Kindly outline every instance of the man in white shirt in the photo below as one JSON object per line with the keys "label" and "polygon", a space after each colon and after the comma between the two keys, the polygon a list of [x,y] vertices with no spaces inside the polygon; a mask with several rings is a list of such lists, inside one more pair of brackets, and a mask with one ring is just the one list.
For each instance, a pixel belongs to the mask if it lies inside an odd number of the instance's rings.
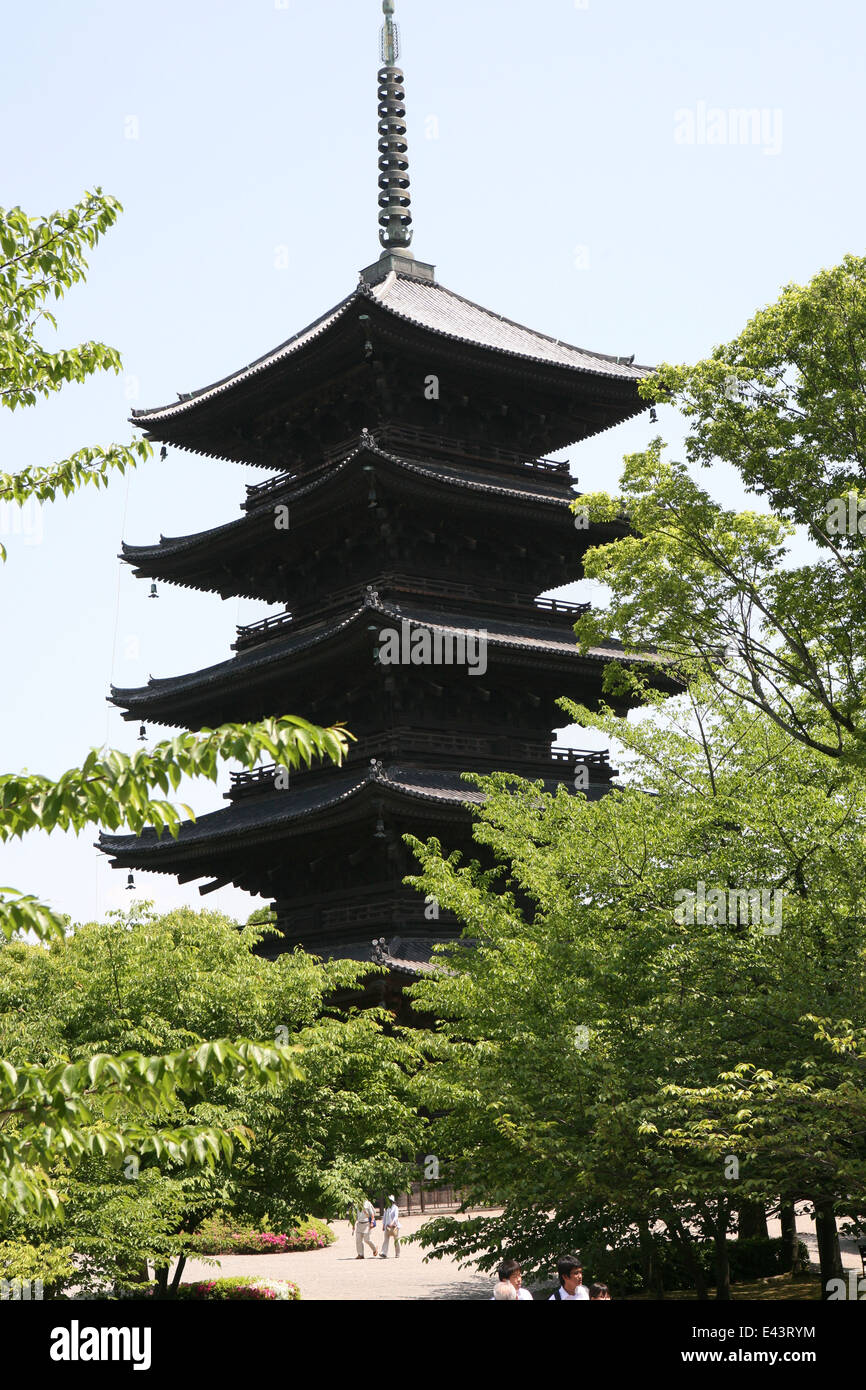
{"label": "man in white shirt", "polygon": [[[532,1301],[533,1297],[530,1291],[522,1287],[522,1272],[518,1261],[511,1259],[503,1262],[498,1269],[497,1276],[501,1283],[506,1282],[512,1285],[516,1292],[516,1299],[520,1301]],[[499,1299],[503,1294],[494,1292],[490,1301]]]}
{"label": "man in white shirt", "polygon": [[582,1281],[582,1265],[577,1257],[569,1255],[559,1260],[557,1268],[560,1286],[548,1301],[589,1301],[589,1293]]}
{"label": "man in white shirt", "polygon": [[382,1251],[380,1258],[387,1259],[390,1241],[393,1236],[395,1251],[395,1257],[400,1258],[400,1213],[394,1196],[390,1195],[388,1199],[389,1205],[383,1214],[383,1222],[384,1238]]}
{"label": "man in white shirt", "polygon": [[365,1258],[364,1247],[365,1243],[373,1252],[373,1257],[377,1255],[377,1249],[370,1236],[370,1231],[375,1218],[375,1211],[369,1199],[365,1199],[364,1203],[357,1212],[354,1227],[357,1257],[359,1259]]}

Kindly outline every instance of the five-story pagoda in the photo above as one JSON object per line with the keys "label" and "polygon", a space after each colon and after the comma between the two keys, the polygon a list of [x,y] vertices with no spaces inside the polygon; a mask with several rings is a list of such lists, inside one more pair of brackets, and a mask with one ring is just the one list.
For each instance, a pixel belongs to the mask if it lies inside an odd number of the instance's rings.
{"label": "five-story pagoda", "polygon": [[424,969],[433,943],[454,936],[460,927],[402,883],[417,865],[401,839],[408,832],[469,852],[474,792],[461,772],[508,770],[554,785],[588,778],[588,795],[603,795],[612,774],[605,755],[550,749],[559,695],[570,694],[591,705],[599,696],[609,650],[578,653],[572,628],[580,607],[535,596],[581,577],[584,549],[622,532],[621,526],[576,528],[569,467],[546,457],[644,410],[636,387],[645,370],[624,359],[579,349],[511,322],[447,290],[412,252],[404,89],[392,0],[386,0],[379,82],[380,256],[341,303],[269,354],[210,387],[132,417],[150,439],[207,456],[272,468],[274,477],[248,489],[239,518],[211,531],[122,550],[140,578],[283,605],[274,616],[237,632],[233,657],[204,670],[111,693],[127,720],[194,729],[294,712],[325,725],[343,720],[357,737],[346,765],[288,774],[273,767],[233,776],[226,808],[184,825],[179,836],[103,836],[101,845],[116,866],[205,880],[201,893],[232,884],[275,902],[282,950],[299,944],[316,954],[385,960],[396,974]]}

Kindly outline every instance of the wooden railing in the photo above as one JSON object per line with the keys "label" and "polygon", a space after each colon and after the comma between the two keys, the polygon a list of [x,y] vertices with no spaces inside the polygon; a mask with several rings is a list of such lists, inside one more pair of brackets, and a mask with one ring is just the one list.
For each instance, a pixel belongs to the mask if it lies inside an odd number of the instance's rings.
{"label": "wooden railing", "polygon": [[489,444],[483,444],[434,434],[416,427],[388,425],[373,435],[373,440],[387,450],[388,445],[397,445],[464,461],[503,465],[509,468],[519,469],[526,468],[539,472],[570,478],[569,462],[534,457]]}
{"label": "wooden railing", "polygon": [[236,628],[236,641],[233,645],[233,649],[238,650],[246,646],[256,645],[292,624],[295,615],[288,611],[268,617],[252,625],[240,626]]}
{"label": "wooden railing", "polygon": [[273,492],[281,489],[297,480],[297,473],[286,471],[265,480],[257,484],[246,486],[246,494],[248,501],[255,499],[258,500]]}
{"label": "wooden railing", "polygon": [[550,755],[553,762],[583,763],[595,766],[609,766],[609,750],[586,750],[570,747],[554,747],[551,751]]}
{"label": "wooden railing", "polygon": [[[407,595],[423,602],[426,597],[451,599],[470,602],[476,611],[482,606],[479,616],[483,617],[483,605],[502,610],[528,604],[529,595],[517,591],[497,590],[480,591],[474,586],[453,581],[422,578],[390,573],[377,579],[373,588]],[[282,633],[301,617],[326,616],[352,604],[353,599],[360,607],[367,591],[357,586],[350,586],[333,592],[326,596],[300,603],[294,610],[270,616],[253,624],[237,627],[233,649],[238,651],[261,643]],[[589,603],[574,603],[556,599],[534,598],[531,603],[537,612],[577,619],[592,609]],[[514,613],[509,620],[520,621],[521,613]]]}
{"label": "wooden railing", "polygon": [[[439,1182],[422,1180],[412,1184],[410,1191],[396,1194],[401,1215],[422,1214],[445,1211],[457,1211],[463,1207],[466,1200],[466,1193],[452,1185]],[[473,1211],[495,1209],[482,1206],[472,1206]]]}
{"label": "wooden railing", "polygon": [[[408,450],[425,458],[432,456],[442,459],[499,466],[520,471],[527,468],[540,474],[570,479],[569,462],[529,456],[494,445],[477,443],[431,433],[416,427],[391,425],[367,433],[367,437],[386,452]],[[301,472],[308,474],[320,466],[319,462],[307,469],[299,459],[295,470],[287,470],[274,477],[246,487],[247,500],[258,500],[296,480]],[[361,446],[363,436],[359,433],[323,451],[322,462],[328,464],[339,463]]]}
{"label": "wooden railing", "polygon": [[591,610],[592,605],[588,603],[573,603],[565,600],[536,598],[533,603],[537,609],[576,618],[580,617]]}
{"label": "wooden railing", "polygon": [[[561,764],[575,765],[579,763],[601,769],[609,769],[609,750],[587,750],[571,747],[557,747],[550,749],[527,741],[467,735],[457,735],[428,730],[404,730],[378,738],[363,740],[350,746],[345,765],[356,765],[376,759],[399,758],[424,752],[454,758],[481,758],[493,763],[500,761],[505,768],[513,761],[535,764],[540,774],[544,772],[544,763],[549,760],[554,768]],[[272,763],[249,771],[231,773],[229,797],[273,789],[280,771],[285,775],[286,770]],[[311,770],[304,767],[291,771],[291,778],[302,776],[319,766],[315,763]]]}

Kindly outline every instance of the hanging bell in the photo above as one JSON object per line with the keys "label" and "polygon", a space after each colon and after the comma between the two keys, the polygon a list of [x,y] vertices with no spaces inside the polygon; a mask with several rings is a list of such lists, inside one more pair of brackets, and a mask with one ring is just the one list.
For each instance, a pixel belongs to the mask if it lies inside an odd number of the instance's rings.
{"label": "hanging bell", "polygon": [[160,454],[159,456],[161,461],[165,461],[167,457],[167,448],[164,444],[160,450]]}
{"label": "hanging bell", "polygon": [[129,871],[126,886],[127,891],[133,891],[135,887],[134,877],[132,872]]}
{"label": "hanging bell", "polygon": [[146,726],[143,723],[140,727],[138,737],[138,741],[142,742],[146,742],[147,736]]}
{"label": "hanging bell", "polygon": [[382,816],[378,816],[374,837],[379,840],[383,840],[387,838]]}
{"label": "hanging bell", "polygon": [[650,410],[650,424],[658,424],[658,417],[656,408],[653,406]]}
{"label": "hanging bell", "polygon": [[159,597],[156,583],[152,582],[150,588],[149,598],[153,599],[157,599]]}

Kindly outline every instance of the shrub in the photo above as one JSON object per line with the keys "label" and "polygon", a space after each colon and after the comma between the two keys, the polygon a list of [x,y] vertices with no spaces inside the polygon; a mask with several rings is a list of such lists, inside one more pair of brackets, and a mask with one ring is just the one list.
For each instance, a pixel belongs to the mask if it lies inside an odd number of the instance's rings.
{"label": "shrub", "polygon": [[336,1240],[336,1235],[328,1224],[311,1217],[289,1233],[264,1232],[219,1218],[214,1218],[204,1223],[201,1229],[189,1239],[188,1254],[216,1255],[301,1252],[325,1248]]}
{"label": "shrub", "polygon": [[189,1301],[223,1301],[228,1300],[255,1301],[299,1301],[301,1297],[299,1287],[291,1281],[274,1280],[251,1276],[201,1281],[180,1285],[177,1294],[178,1299]]}
{"label": "shrub", "polygon": [[[727,1242],[731,1284],[787,1273],[791,1266],[782,1238],[752,1237],[744,1239],[732,1239]],[[637,1242],[626,1242],[613,1251],[599,1252],[592,1264],[593,1274],[608,1283],[616,1296],[645,1291],[645,1283],[641,1253]],[[656,1265],[666,1291],[692,1288],[693,1282],[679,1248],[658,1235],[654,1240]],[[714,1245],[711,1241],[694,1241],[693,1249],[709,1288],[713,1288],[715,1281]],[[804,1262],[808,1261],[807,1250],[801,1241],[800,1250]]]}
{"label": "shrub", "polygon": [[76,1272],[72,1245],[32,1245],[23,1240],[7,1240],[0,1242],[0,1278],[7,1287],[0,1286],[4,1293],[8,1294],[8,1286],[17,1286],[20,1296],[26,1297],[21,1286],[41,1286],[40,1293],[34,1296],[50,1299],[58,1297],[63,1290],[75,1282]]}
{"label": "shrub", "polygon": [[[743,1282],[788,1272],[791,1266],[788,1249],[781,1238],[751,1237],[728,1242],[731,1282]],[[804,1268],[808,1263],[808,1251],[806,1246],[800,1241],[800,1255]]]}

